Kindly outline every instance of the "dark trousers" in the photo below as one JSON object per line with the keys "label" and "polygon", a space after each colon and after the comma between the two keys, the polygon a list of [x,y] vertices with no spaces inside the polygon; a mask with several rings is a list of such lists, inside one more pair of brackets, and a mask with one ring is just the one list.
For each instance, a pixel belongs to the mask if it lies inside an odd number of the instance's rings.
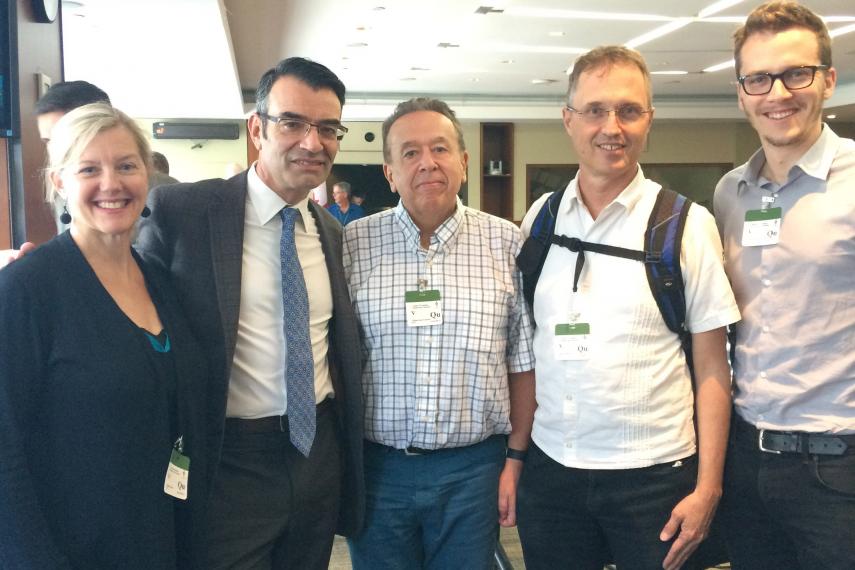
{"label": "dark trousers", "polygon": [[[531,445],[520,482],[518,494],[518,526],[526,567],[530,570],[572,569],[577,570],[600,570],[612,560],[620,570],[641,569],[648,570],[659,569],[672,543],[659,541],[660,533],[677,503],[693,491],[696,482],[697,462],[694,456],[680,461],[643,468],[619,470],[597,470],[568,468],[551,459],[535,445]],[[684,568],[693,567],[690,561]]]}
{"label": "dark trousers", "polygon": [[290,442],[286,423],[285,432],[250,433],[226,433],[219,470],[214,482],[210,513],[209,569],[287,569],[300,570],[327,569],[338,516],[341,481],[340,449],[333,406],[321,405],[318,412],[316,437],[308,458],[302,456]]}
{"label": "dark trousers", "polygon": [[737,570],[798,570],[855,570],[855,443],[841,456],[789,453],[773,454],[759,450],[757,430],[738,418],[732,429],[726,464],[724,493],[720,511],[733,567]]}

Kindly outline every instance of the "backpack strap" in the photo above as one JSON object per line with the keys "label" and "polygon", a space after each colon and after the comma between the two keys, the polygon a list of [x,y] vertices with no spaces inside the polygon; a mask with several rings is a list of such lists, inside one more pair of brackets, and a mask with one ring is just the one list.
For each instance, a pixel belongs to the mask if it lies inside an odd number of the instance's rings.
{"label": "backpack strap", "polygon": [[648,222],[648,226],[645,236],[645,250],[647,257],[645,265],[650,288],[666,326],[679,337],[691,374],[694,379],[694,371],[691,347],[691,335],[685,325],[686,315],[686,305],[685,290],[680,261],[682,238],[691,201],[685,197],[671,190],[662,188],[659,192]]}
{"label": "backpack strap", "polygon": [[558,209],[566,188],[550,195],[544,203],[533,222],[529,236],[525,241],[516,259],[516,263],[522,273],[524,298],[532,309],[535,289],[551,244],[551,239],[554,233]]}

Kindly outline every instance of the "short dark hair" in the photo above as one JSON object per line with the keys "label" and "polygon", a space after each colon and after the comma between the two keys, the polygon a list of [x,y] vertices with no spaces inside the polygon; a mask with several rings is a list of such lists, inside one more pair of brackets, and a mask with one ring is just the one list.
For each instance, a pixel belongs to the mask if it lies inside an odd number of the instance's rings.
{"label": "short dark hair", "polygon": [[78,80],[76,81],[60,82],[53,84],[45,94],[36,103],[35,112],[36,116],[58,111],[65,113],[84,105],[101,102],[111,104],[109,97],[102,89],[86,81]]}
{"label": "short dark hair", "polygon": [[281,61],[274,67],[265,72],[260,79],[256,92],[256,112],[261,116],[262,128],[266,129],[267,120],[265,116],[268,111],[268,97],[274,83],[281,77],[292,76],[303,82],[316,91],[323,89],[333,90],[343,108],[346,89],[342,81],[326,66],[308,59],[300,57],[291,57]]}
{"label": "short dark hair", "polygon": [[584,54],[574,62],[574,66],[569,78],[567,96],[568,104],[572,104],[572,99],[576,91],[581,74],[587,71],[603,67],[610,67],[618,64],[633,65],[637,67],[642,74],[647,90],[648,104],[652,104],[652,88],[649,70],[643,58],[639,52],[625,46],[611,45],[597,47]]}
{"label": "short dark hair", "polygon": [[349,199],[352,195],[352,188],[350,183],[345,181],[339,181],[333,185],[333,188],[338,187],[347,194]]}
{"label": "short dark hair", "polygon": [[805,6],[792,1],[773,1],[760,5],[749,14],[745,22],[734,34],[734,48],[735,70],[738,78],[741,74],[741,50],[750,36],[759,33],[777,33],[796,28],[804,28],[814,33],[818,44],[818,56],[821,64],[832,67],[832,59],[831,41],[827,27],[821,18]]}
{"label": "short dark hair", "polygon": [[162,173],[168,175],[170,168],[169,163],[165,155],[157,151],[152,151],[152,160],[153,168],[157,171]]}
{"label": "short dark hair", "polygon": [[423,111],[432,111],[440,114],[448,118],[452,123],[456,132],[460,151],[465,151],[465,144],[461,125],[456,116],[455,112],[443,101],[438,99],[426,97],[419,97],[407,100],[398,104],[391,115],[384,120],[382,127],[383,149],[384,160],[388,163],[391,159],[390,150],[388,146],[388,137],[391,127],[397,120],[406,115],[414,112]]}

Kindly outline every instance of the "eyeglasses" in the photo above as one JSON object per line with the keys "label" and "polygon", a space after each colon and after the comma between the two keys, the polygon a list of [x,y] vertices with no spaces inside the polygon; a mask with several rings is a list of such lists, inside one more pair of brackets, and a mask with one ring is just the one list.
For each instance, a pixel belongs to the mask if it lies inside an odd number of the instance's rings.
{"label": "eyeglasses", "polygon": [[608,109],[595,105],[586,108],[582,110],[578,110],[568,105],[567,109],[581,116],[584,121],[591,124],[601,124],[606,122],[610,113],[614,113],[617,120],[622,124],[631,124],[636,122],[643,118],[646,114],[651,113],[653,109],[646,109],[634,104],[626,104],[612,109]]}
{"label": "eyeglasses", "polygon": [[269,120],[275,124],[281,134],[290,137],[307,137],[312,127],[316,128],[320,138],[325,141],[342,140],[348,129],[340,124],[320,124],[314,123],[298,118],[287,116],[272,116],[265,113],[258,113],[259,116]]}
{"label": "eyeglasses", "polygon": [[787,90],[797,90],[807,88],[813,83],[817,70],[828,70],[828,65],[809,65],[791,68],[777,74],[767,73],[750,74],[738,77],[738,81],[747,95],[764,95],[770,93],[776,79],[781,81]]}

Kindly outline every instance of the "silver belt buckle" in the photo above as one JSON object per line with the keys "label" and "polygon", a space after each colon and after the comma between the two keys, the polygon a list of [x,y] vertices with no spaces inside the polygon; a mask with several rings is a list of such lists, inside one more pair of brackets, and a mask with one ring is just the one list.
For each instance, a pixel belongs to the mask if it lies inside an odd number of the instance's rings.
{"label": "silver belt buckle", "polygon": [[779,454],[783,453],[779,450],[775,450],[764,448],[763,437],[766,430],[760,428],[758,438],[758,445],[760,450],[767,453]]}

